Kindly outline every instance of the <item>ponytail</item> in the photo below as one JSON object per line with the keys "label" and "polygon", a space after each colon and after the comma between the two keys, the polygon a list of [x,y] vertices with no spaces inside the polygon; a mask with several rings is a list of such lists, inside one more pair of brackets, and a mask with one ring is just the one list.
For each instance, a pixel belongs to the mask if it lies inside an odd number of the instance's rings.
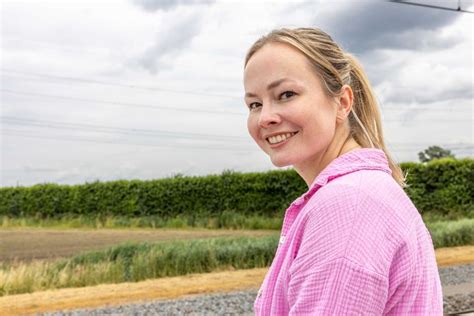
{"label": "ponytail", "polygon": [[349,119],[351,130],[351,135],[357,143],[363,147],[376,148],[383,150],[387,158],[390,168],[392,172],[392,176],[400,186],[405,187],[406,185],[405,181],[406,179],[400,167],[392,158],[388,151],[384,142],[383,133],[381,126],[381,116],[376,99],[374,95],[370,84],[361,65],[355,57],[350,54],[344,54],[348,61],[350,66],[350,85],[354,94],[354,101]]}

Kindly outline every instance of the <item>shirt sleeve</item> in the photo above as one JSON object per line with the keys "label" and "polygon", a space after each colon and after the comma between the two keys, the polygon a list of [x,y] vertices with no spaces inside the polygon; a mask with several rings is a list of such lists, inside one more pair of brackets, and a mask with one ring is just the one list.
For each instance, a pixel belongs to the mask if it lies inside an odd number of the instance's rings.
{"label": "shirt sleeve", "polygon": [[288,287],[289,315],[382,315],[387,298],[388,290],[388,282],[386,278],[359,265],[346,258],[342,257],[330,261],[314,269],[300,271],[296,274],[291,276]]}

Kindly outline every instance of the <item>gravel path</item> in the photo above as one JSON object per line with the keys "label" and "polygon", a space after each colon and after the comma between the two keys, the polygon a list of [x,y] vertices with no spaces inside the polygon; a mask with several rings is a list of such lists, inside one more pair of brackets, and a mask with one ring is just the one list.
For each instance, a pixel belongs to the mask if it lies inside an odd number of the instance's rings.
{"label": "gravel path", "polygon": [[[85,309],[62,312],[57,312],[37,314],[43,316],[57,316],[114,315],[118,316],[133,315],[244,315],[253,315],[253,303],[257,294],[257,290],[243,291],[223,294],[201,295],[174,300],[163,300],[137,304],[130,304],[111,307],[106,307],[98,309]],[[446,289],[449,294],[444,296],[444,309],[445,313],[450,313],[463,310],[474,309],[474,264],[470,264],[443,268],[439,269],[441,281],[443,286],[443,294]]]}

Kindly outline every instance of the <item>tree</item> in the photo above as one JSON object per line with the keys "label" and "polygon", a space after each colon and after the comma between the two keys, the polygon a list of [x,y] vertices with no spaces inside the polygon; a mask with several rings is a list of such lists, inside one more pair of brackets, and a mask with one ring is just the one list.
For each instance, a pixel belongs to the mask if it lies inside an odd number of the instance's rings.
{"label": "tree", "polygon": [[441,158],[450,157],[455,158],[454,154],[452,154],[450,150],[444,149],[442,147],[438,146],[431,146],[429,147],[423,151],[418,153],[419,159],[422,162],[427,162],[432,160]]}

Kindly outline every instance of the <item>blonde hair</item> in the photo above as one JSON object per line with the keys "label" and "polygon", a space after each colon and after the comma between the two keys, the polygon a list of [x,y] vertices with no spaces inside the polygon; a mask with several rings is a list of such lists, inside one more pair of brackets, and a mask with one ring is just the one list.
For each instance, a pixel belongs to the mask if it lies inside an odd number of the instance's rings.
{"label": "blonde hair", "polygon": [[350,134],[361,147],[382,149],[385,154],[392,172],[392,176],[401,187],[405,187],[405,177],[400,167],[391,157],[385,145],[381,123],[381,117],[377,102],[367,77],[362,66],[354,56],[345,52],[333,41],[331,37],[320,29],[310,28],[303,28],[291,29],[281,28],[273,31],[257,40],[248,51],[245,60],[245,66],[253,55],[267,43],[276,42],[288,44],[297,49],[307,57],[322,80],[326,93],[330,96],[336,96],[341,93],[342,85],[348,85],[352,88],[354,95],[353,105],[349,117]]}

